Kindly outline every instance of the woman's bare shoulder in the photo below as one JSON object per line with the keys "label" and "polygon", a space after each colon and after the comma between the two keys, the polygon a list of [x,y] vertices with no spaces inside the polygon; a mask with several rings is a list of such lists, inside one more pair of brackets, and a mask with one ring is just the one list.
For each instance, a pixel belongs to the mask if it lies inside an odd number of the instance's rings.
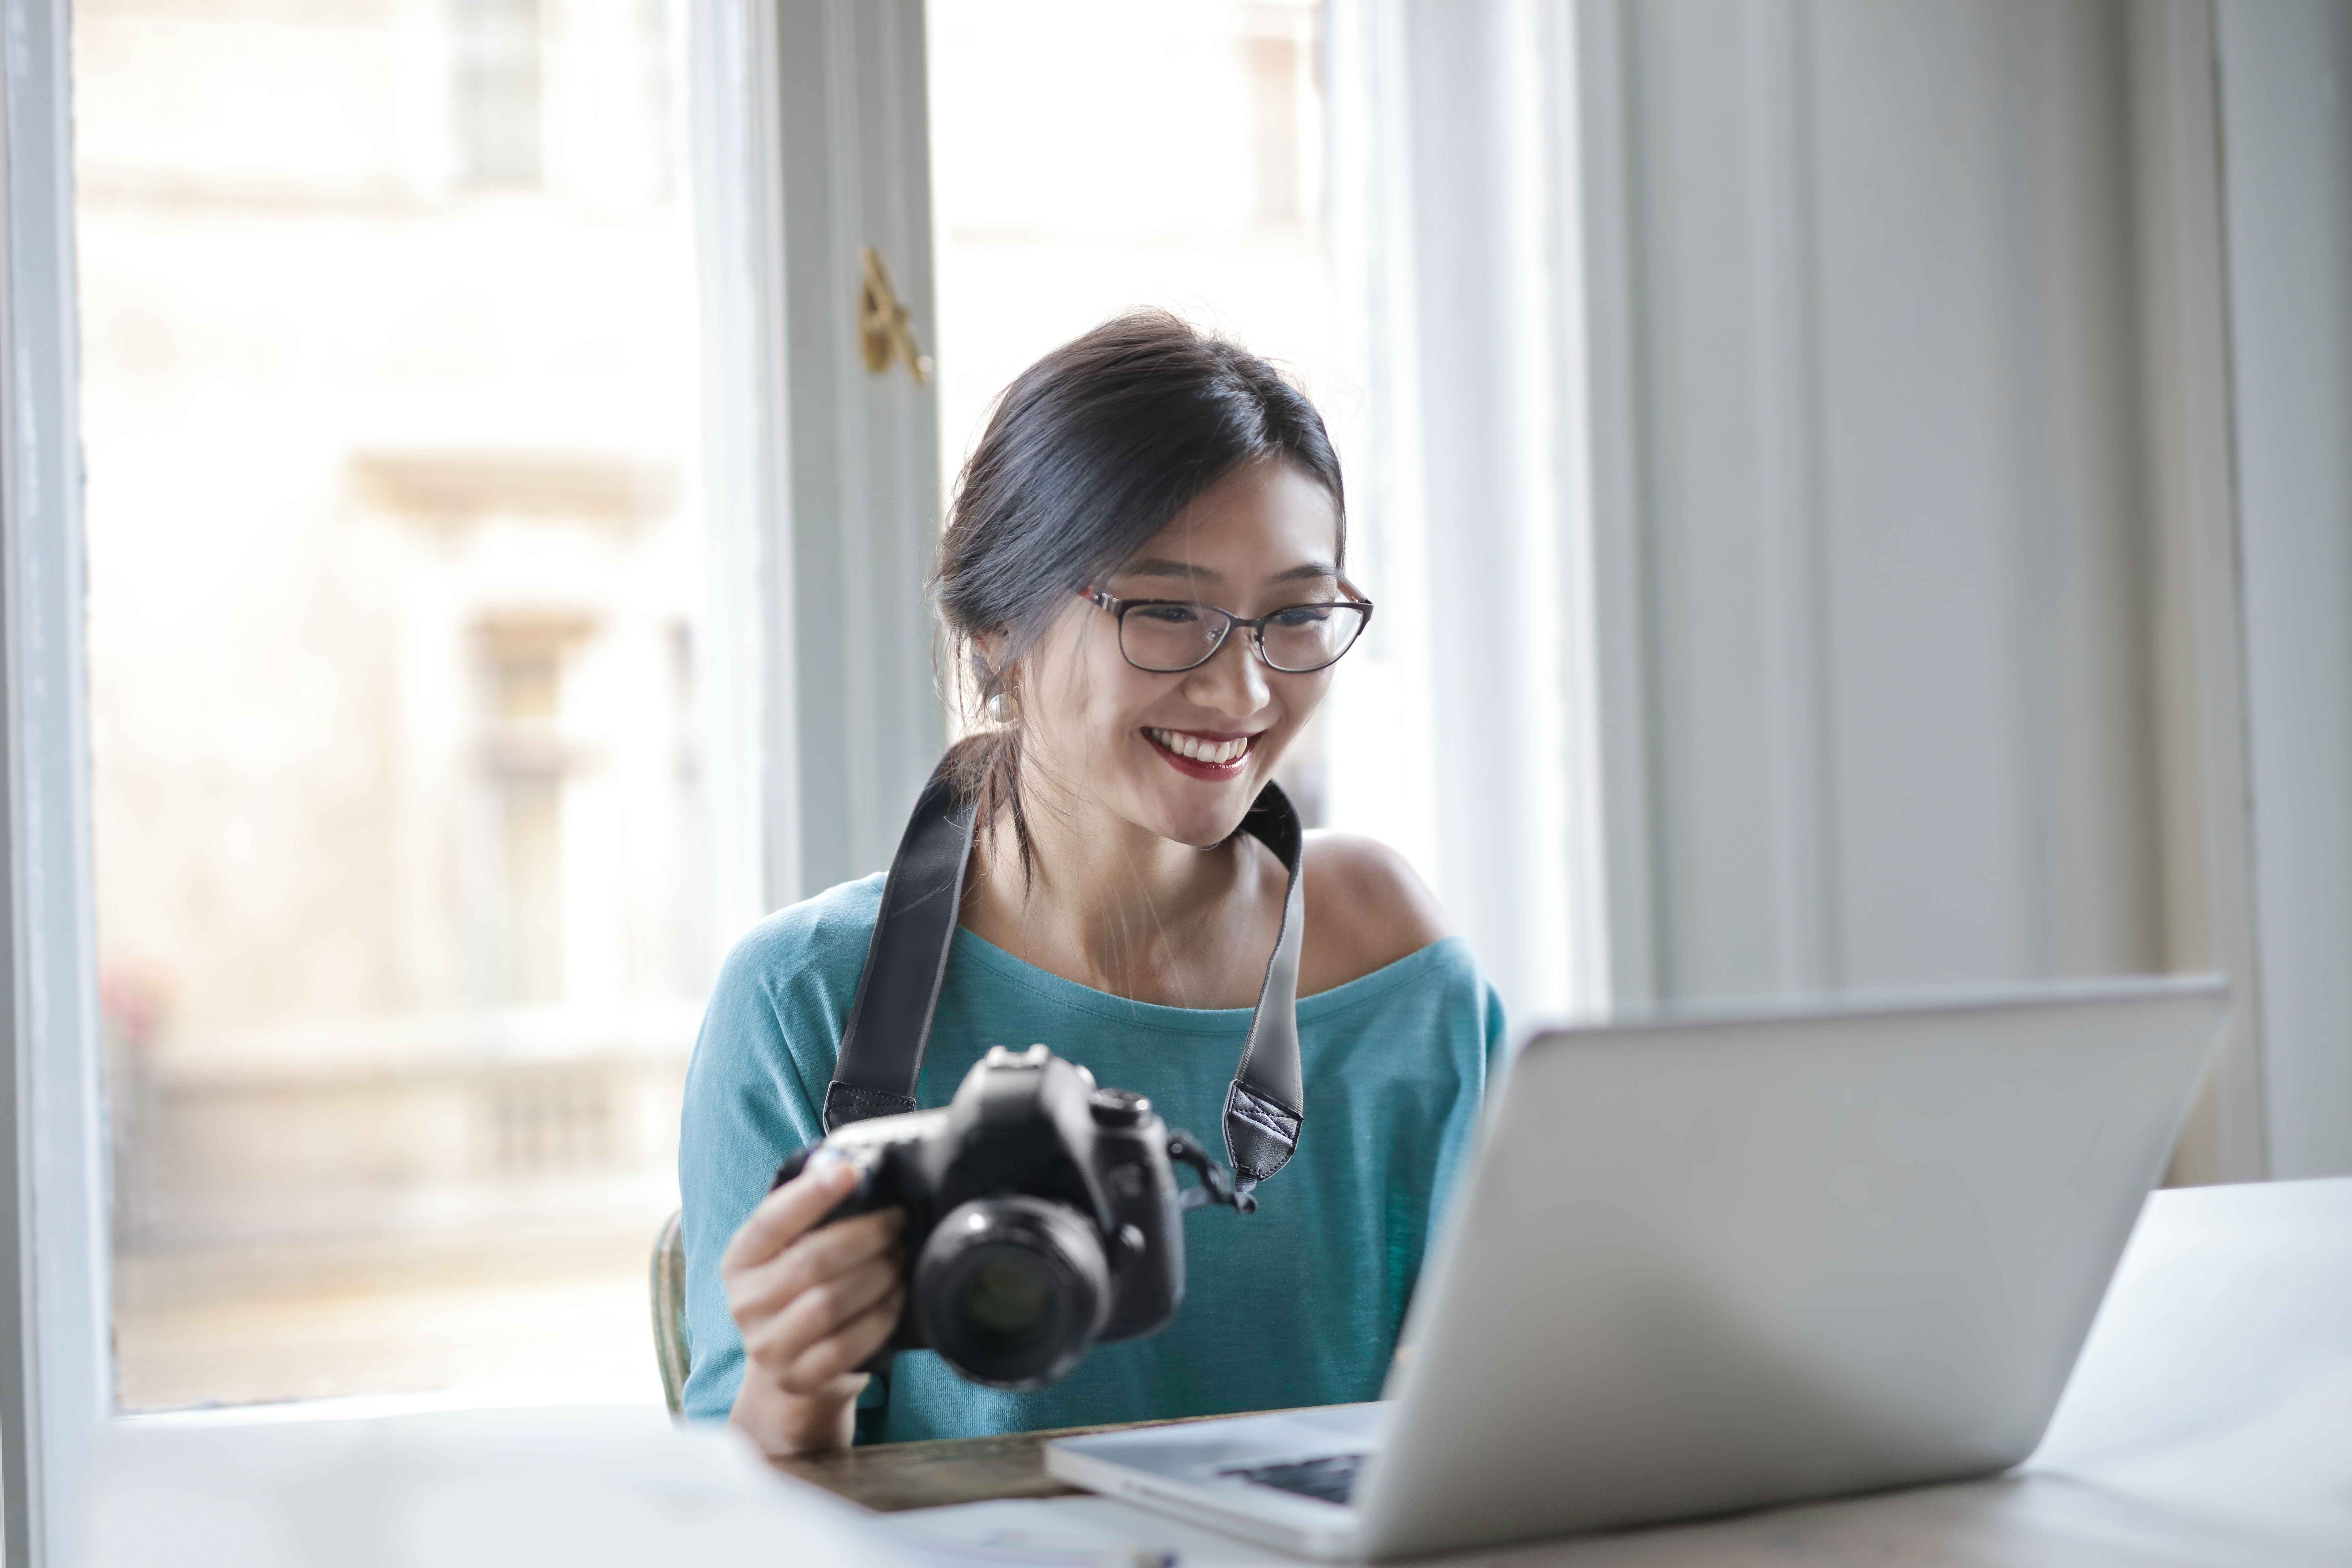
{"label": "woman's bare shoulder", "polygon": [[1328,990],[1374,972],[1450,934],[1437,900],[1402,856],[1377,840],[1360,836],[1318,830],[1306,834],[1304,859],[1306,921],[1299,989],[1302,995]]}

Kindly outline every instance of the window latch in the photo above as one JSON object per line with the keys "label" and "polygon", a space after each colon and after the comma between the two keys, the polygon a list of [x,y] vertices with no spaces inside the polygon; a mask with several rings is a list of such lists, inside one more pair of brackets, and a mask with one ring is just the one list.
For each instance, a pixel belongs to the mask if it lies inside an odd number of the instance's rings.
{"label": "window latch", "polygon": [[929,384],[934,362],[921,352],[912,331],[910,314],[897,296],[886,264],[875,247],[862,247],[863,278],[856,317],[864,359],[868,370],[877,375],[886,374],[895,360],[904,363],[917,384]]}

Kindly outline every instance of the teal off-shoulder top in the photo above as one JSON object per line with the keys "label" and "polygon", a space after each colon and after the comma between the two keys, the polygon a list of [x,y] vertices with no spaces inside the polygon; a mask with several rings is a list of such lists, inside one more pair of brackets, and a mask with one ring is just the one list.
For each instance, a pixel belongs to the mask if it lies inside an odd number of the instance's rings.
{"label": "teal off-shoulder top", "polygon": [[[1452,937],[1297,1005],[1307,1113],[1296,1157],[1261,1189],[1255,1215],[1213,1207],[1186,1215],[1187,1293],[1172,1321],[1152,1337],[1098,1346],[1061,1383],[1028,1393],[1005,1392],[966,1384],[929,1352],[902,1352],[866,1392],[858,1425],[862,1440],[935,1438],[1377,1399],[1432,1229],[1472,1139],[1483,1094],[1504,1050],[1503,1010],[1462,940]],[[713,992],[687,1079],[679,1157],[691,1372],[684,1395],[688,1416],[723,1419],[740,1387],[743,1355],[718,1272],[723,1249],[789,1152],[822,1136],[819,1113],[880,902],[880,875],[836,887],[768,918],[734,949]],[[1249,1009],[1192,1010],[1132,1002],[1064,980],[961,930],[955,936],[918,1093],[921,1106],[942,1105],[987,1046],[1042,1044],[1090,1069],[1099,1083],[1145,1093],[1166,1120],[1221,1151],[1222,1106],[1252,1016]]]}

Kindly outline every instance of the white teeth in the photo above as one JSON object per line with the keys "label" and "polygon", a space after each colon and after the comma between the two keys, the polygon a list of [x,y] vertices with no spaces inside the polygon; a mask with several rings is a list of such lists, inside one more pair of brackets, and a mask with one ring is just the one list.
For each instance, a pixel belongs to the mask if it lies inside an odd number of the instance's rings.
{"label": "white teeth", "polygon": [[1249,749],[1250,741],[1246,738],[1220,742],[1213,742],[1167,730],[1152,728],[1146,732],[1163,747],[1187,758],[1213,765],[1226,765],[1237,760]]}

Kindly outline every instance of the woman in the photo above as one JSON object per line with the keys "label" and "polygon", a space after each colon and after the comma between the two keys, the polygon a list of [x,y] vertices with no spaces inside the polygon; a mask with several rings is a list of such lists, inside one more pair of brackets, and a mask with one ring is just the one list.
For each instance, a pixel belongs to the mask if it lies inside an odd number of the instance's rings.
{"label": "woman", "polygon": [[[1342,478],[1321,420],[1308,401],[1258,358],[1161,313],[1118,318],[1045,357],[1009,387],[957,487],[932,585],[942,621],[990,718],[950,759],[981,820],[918,1100],[941,1105],[987,1045],[1043,1042],[1212,1142],[1282,914],[1286,873],[1273,853],[1237,826],[1323,695],[1369,609],[1345,583]],[[845,1172],[812,1173],[767,1194],[782,1157],[822,1135],[819,1113],[878,910],[881,876],[837,887],[771,917],[730,955],[713,996],[688,1080],[681,1152],[693,1416],[729,1417],[769,1452],[1377,1398],[1435,1213],[1465,1147],[1503,1027],[1499,1005],[1428,894],[1394,854],[1362,838],[1308,836],[1297,1012],[1307,1107],[1296,1157],[1260,1189],[1255,1215],[1212,1209],[1188,1217],[1186,1300],[1157,1336],[1098,1346],[1061,1383],[1023,1394],[965,1384],[929,1352],[905,1352],[873,1377],[854,1371],[886,1340],[902,1307],[898,1210],[815,1226],[848,1186]]]}

